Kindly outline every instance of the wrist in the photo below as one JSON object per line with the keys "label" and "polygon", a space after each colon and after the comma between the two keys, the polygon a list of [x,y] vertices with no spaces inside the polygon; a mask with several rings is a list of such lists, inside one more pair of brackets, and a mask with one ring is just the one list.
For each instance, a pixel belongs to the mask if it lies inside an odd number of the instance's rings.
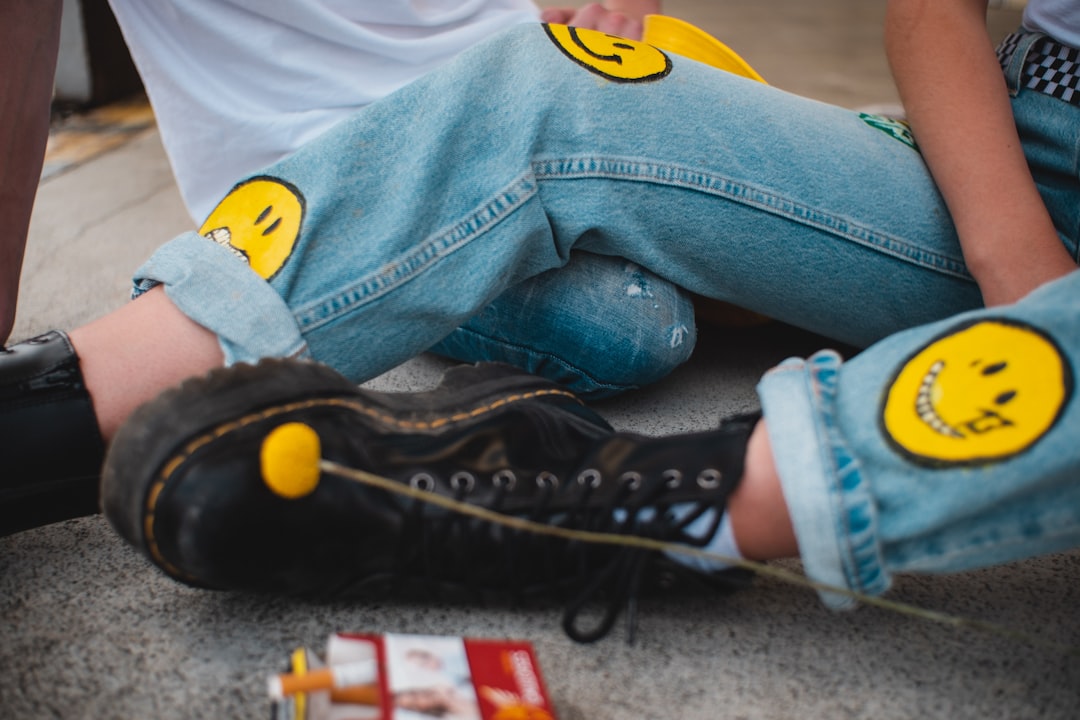
{"label": "wrist", "polygon": [[1040,223],[1013,225],[1003,222],[992,233],[984,231],[975,242],[962,243],[966,265],[979,286],[986,307],[1014,303],[1041,285],[1073,272],[1077,267],[1048,219],[1043,230],[1036,229]]}

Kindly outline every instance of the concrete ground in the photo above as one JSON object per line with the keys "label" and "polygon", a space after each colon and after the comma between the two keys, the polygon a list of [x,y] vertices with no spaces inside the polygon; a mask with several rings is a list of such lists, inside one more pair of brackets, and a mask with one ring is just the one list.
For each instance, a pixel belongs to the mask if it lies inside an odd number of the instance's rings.
{"label": "concrete ground", "polygon": [[[735,595],[650,599],[641,603],[637,644],[627,646],[618,631],[600,643],[581,647],[562,635],[556,606],[520,610],[439,604],[313,603],[191,589],[169,580],[119,540],[100,516],[33,530],[0,541],[0,718],[266,718],[265,680],[299,644],[320,650],[331,631],[410,632],[532,640],[562,720],[627,720],[643,718],[1080,718],[1080,658],[1059,649],[976,630],[958,629],[870,607],[839,615],[825,610],[810,591],[761,577],[748,589]],[[83,323],[126,301],[129,273],[161,242],[190,227],[152,123],[136,111],[96,132],[123,136],[110,150],[73,155],[56,147],[39,194],[32,227],[15,338]],[[668,0],[666,8],[727,40],[776,86],[852,107],[896,103],[881,50],[882,0]],[[755,405],[754,382],[762,371],[787,355],[811,353],[826,341],[776,326],[765,330],[705,334],[692,361],[658,386],[598,406],[616,426],[653,434],[708,428],[719,415]],[[889,596],[894,600],[1024,631],[1044,640],[1080,646],[1080,554],[1074,552],[950,577],[903,577]],[[370,383],[380,389],[418,389],[432,385],[447,364],[423,356]],[[996,33],[1016,24],[1016,11],[995,12]]]}

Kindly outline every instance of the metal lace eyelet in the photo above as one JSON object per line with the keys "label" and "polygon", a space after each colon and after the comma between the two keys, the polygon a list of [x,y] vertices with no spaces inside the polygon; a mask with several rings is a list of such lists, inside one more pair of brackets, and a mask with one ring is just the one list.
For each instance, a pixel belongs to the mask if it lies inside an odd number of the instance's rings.
{"label": "metal lace eyelet", "polygon": [[455,491],[463,491],[468,494],[474,489],[476,482],[475,476],[468,472],[464,471],[460,471],[453,474],[449,480],[450,487]]}
{"label": "metal lace eyelet", "polygon": [[619,482],[627,485],[630,490],[634,491],[640,488],[643,482],[642,476],[638,472],[629,471],[620,476]]}
{"label": "metal lace eyelet", "polygon": [[426,473],[418,473],[410,479],[410,486],[414,489],[430,492],[434,491],[436,482],[432,476]]}
{"label": "metal lace eyelet", "polygon": [[602,479],[601,473],[595,469],[587,469],[579,474],[577,478],[577,482],[582,485],[586,485],[589,487],[594,489],[600,486]]}
{"label": "metal lace eyelet", "polygon": [[722,479],[722,473],[717,470],[709,468],[702,471],[697,477],[697,484],[703,489],[715,489],[719,487]]}
{"label": "metal lace eyelet", "polygon": [[665,471],[662,475],[665,485],[669,489],[674,489],[680,486],[683,476],[682,472],[676,469],[670,469]]}
{"label": "metal lace eyelet", "polygon": [[552,489],[557,489],[560,484],[559,478],[552,473],[547,471],[543,471],[536,476],[537,486],[541,488],[548,487]]}
{"label": "metal lace eyelet", "polygon": [[499,471],[494,474],[492,481],[495,486],[511,490],[516,486],[517,477],[512,470],[504,469]]}

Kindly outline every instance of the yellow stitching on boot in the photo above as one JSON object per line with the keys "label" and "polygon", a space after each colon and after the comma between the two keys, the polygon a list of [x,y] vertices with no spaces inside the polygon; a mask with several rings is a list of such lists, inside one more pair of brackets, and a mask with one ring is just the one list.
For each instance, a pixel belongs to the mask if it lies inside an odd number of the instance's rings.
{"label": "yellow stitching on boot", "polygon": [[225,435],[257,422],[282,414],[317,407],[340,407],[352,410],[385,425],[407,430],[435,430],[463,420],[476,418],[512,403],[547,396],[560,396],[569,398],[583,405],[582,401],[570,391],[558,389],[545,389],[510,395],[468,411],[438,418],[431,421],[402,421],[391,415],[366,406],[357,401],[338,398],[330,398],[301,401],[269,408],[220,425],[187,443],[179,454],[165,462],[162,469],[148,494],[144,520],[144,533],[150,555],[172,575],[197,583],[197,579],[181,571],[165,559],[160,551],[153,529],[156,512],[156,504],[169,477],[200,448]]}

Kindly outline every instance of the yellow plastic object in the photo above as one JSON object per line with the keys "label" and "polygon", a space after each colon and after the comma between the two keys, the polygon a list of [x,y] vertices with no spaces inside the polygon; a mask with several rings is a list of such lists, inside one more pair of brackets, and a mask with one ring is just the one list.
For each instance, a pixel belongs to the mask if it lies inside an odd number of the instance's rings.
{"label": "yellow plastic object", "polygon": [[682,20],[669,16],[652,14],[644,17],[643,41],[658,48],[710,65],[719,69],[767,84],[763,78],[731,48],[695,26]]}
{"label": "yellow plastic object", "polygon": [[296,499],[306,496],[316,489],[320,476],[321,442],[315,430],[302,423],[294,422],[284,424],[276,428],[264,439],[260,452],[260,466],[263,480],[274,493],[286,499]]}

